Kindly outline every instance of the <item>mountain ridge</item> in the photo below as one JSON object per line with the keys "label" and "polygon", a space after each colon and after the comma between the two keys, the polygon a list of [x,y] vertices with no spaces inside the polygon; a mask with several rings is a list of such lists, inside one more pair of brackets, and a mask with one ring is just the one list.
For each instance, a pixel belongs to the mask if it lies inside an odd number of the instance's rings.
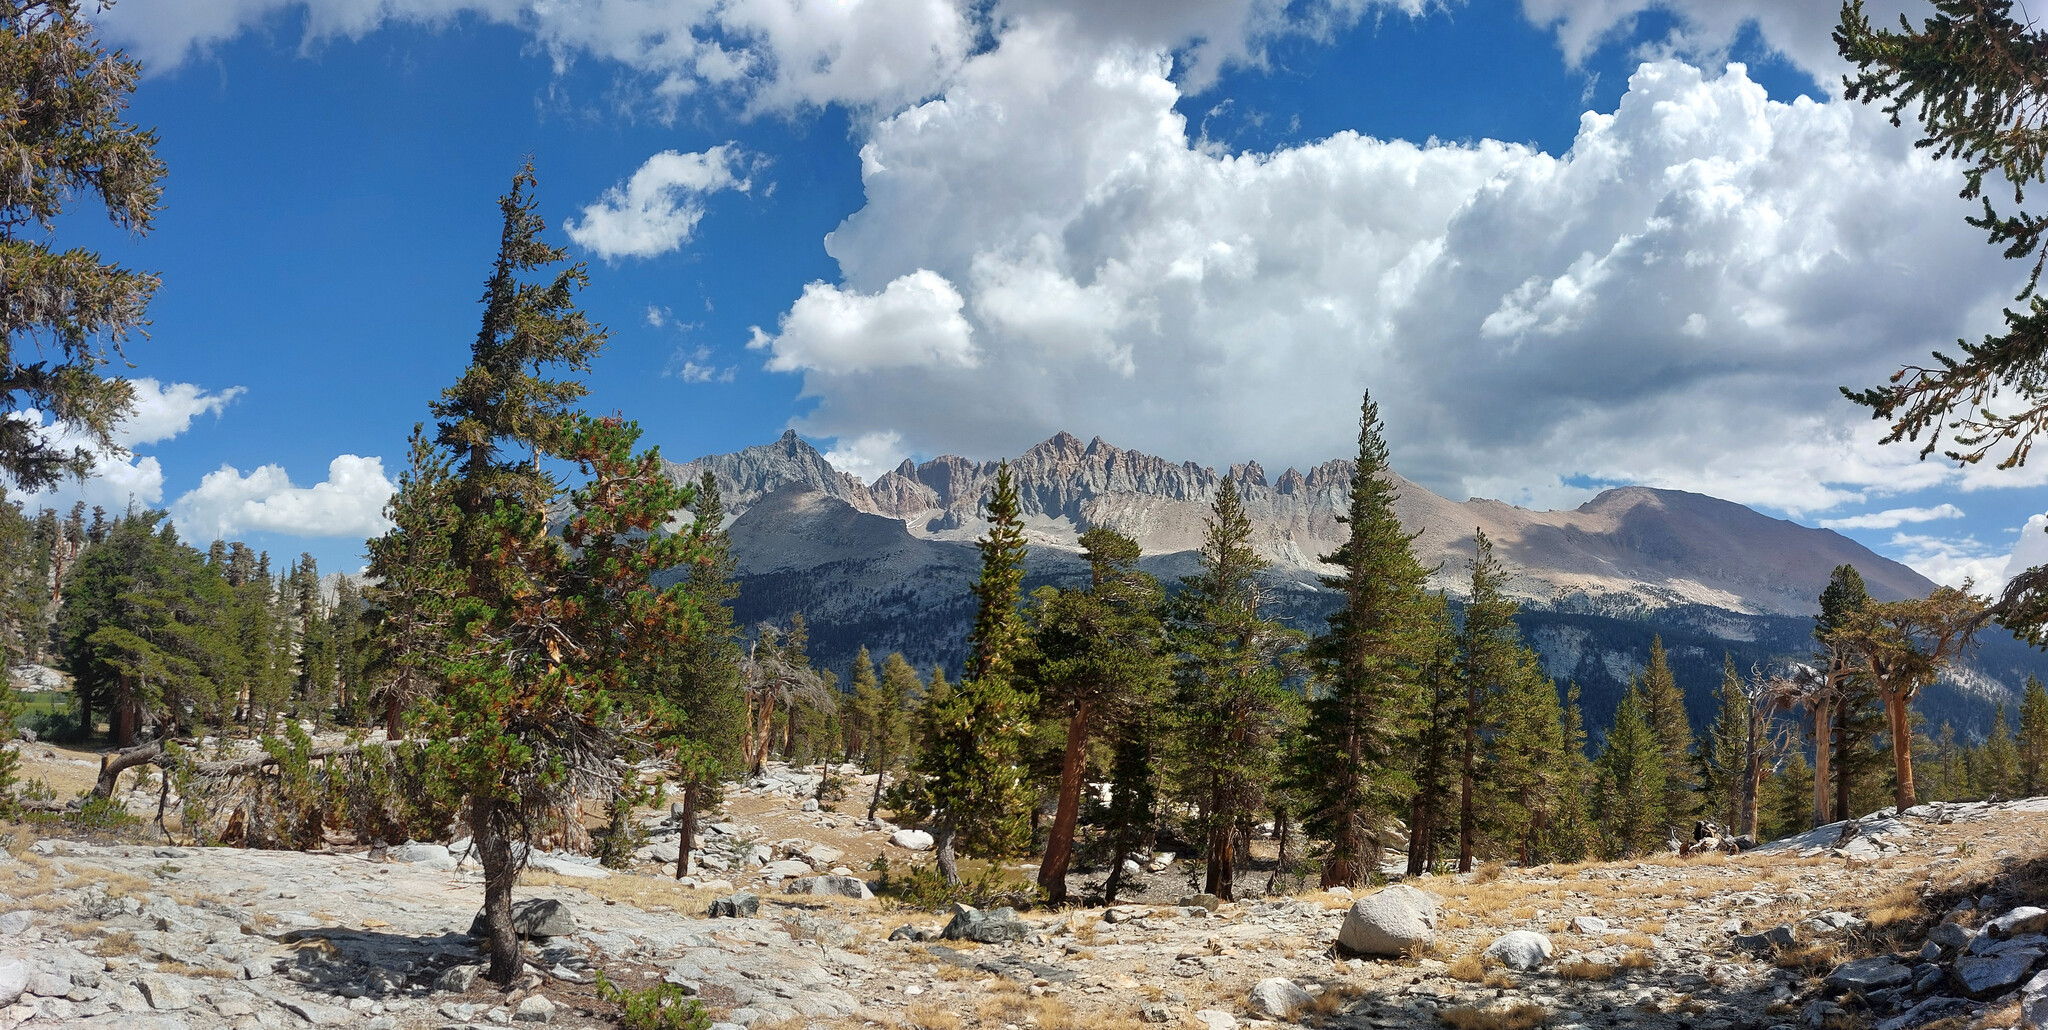
{"label": "mountain ridge", "polygon": [[[1398,511],[1424,564],[1437,566],[1431,585],[1459,595],[1476,528],[1486,532],[1509,569],[1508,592],[1523,601],[1556,608],[1621,614],[1697,604],[1745,615],[1810,616],[1833,567],[1851,563],[1879,599],[1926,595],[1935,585],[1915,571],[1837,533],[1770,517],[1733,502],[1691,492],[1636,486],[1611,488],[1573,509],[1537,511],[1486,498],[1453,502],[1395,474]],[[1060,432],[1010,460],[1032,546],[1074,552],[1079,532],[1098,524],[1135,537],[1149,556],[1172,556],[1198,550],[1214,496],[1226,475],[1236,482],[1254,526],[1254,546],[1273,564],[1272,575],[1310,588],[1329,568],[1316,560],[1338,546],[1355,463],[1335,458],[1303,472],[1291,467],[1270,481],[1257,461],[1238,462],[1222,472]],[[866,483],[836,467],[791,430],[774,442],[667,467],[676,479],[694,479],[708,468],[718,480],[727,508],[737,520],[778,491],[821,494],[864,514],[900,522],[911,538],[939,542],[969,542],[986,529],[979,510],[999,463],[944,455],[919,464],[906,461]],[[764,559],[770,532],[754,531]]]}

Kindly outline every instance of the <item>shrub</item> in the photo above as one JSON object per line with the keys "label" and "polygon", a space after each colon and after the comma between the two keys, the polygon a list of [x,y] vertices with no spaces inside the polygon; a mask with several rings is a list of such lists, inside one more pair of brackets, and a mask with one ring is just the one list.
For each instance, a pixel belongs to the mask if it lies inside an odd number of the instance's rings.
{"label": "shrub", "polygon": [[629,1030],[709,1030],[711,1023],[710,1015],[701,1002],[685,993],[683,987],[663,982],[644,989],[632,990],[619,988],[599,971],[596,981],[597,996],[619,1007],[618,1023]]}

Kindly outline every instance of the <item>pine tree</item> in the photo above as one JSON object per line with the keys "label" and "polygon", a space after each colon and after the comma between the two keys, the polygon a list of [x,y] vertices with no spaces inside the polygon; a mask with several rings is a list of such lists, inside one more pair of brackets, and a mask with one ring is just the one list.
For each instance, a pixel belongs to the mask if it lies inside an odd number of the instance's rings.
{"label": "pine tree", "polygon": [[1440,847],[1456,847],[1457,827],[1451,816],[1456,807],[1462,778],[1462,746],[1467,701],[1465,680],[1461,676],[1459,640],[1446,597],[1440,592],[1426,598],[1423,624],[1429,628],[1417,667],[1420,701],[1412,748],[1414,790],[1410,801],[1407,875],[1416,877],[1437,867]]}
{"label": "pine tree", "polygon": [[880,686],[873,659],[867,647],[861,644],[849,672],[848,687],[838,698],[839,704],[843,760],[850,763],[857,755],[870,759],[870,713],[874,711]]}
{"label": "pine tree", "polygon": [[[439,740],[484,872],[490,980],[508,986],[522,969],[520,944],[511,920],[511,892],[529,839],[594,770],[610,770],[622,700],[646,697],[638,657],[703,629],[701,609],[682,583],[657,592],[647,582],[655,572],[704,560],[701,535],[656,533],[675,511],[694,503],[693,491],[668,479],[655,452],[633,453],[640,430],[618,418],[593,419],[575,410],[582,383],[541,378],[555,367],[584,371],[606,338],[575,306],[575,294],[587,281],[582,265],[571,265],[538,282],[523,279],[566,260],[564,252],[543,242],[529,165],[499,202],[505,225],[469,367],[433,406],[439,442],[454,466],[444,522],[459,590],[447,600],[450,647],[438,675],[440,689],[421,714],[431,737]],[[556,458],[589,478],[567,496],[542,463]]]}
{"label": "pine tree", "polygon": [[1895,805],[1902,811],[1917,804],[1911,758],[1911,705],[1921,689],[1930,684],[1968,647],[1986,615],[1984,601],[1962,590],[1946,586],[1936,588],[1927,598],[1865,604],[1825,633],[1824,643],[1850,676],[1870,684],[1884,705],[1894,767]]}
{"label": "pine tree", "polygon": [[1666,838],[1667,820],[1663,802],[1666,796],[1665,752],[1643,711],[1643,692],[1631,691],[1623,696],[1598,764],[1600,804],[1611,856],[1631,856],[1655,849]]}
{"label": "pine tree", "polygon": [[1136,569],[1140,553],[1138,543],[1108,527],[1096,526],[1081,534],[1080,541],[1092,572],[1088,590],[1041,589],[1033,610],[1033,648],[1021,667],[1036,685],[1042,709],[1065,722],[1064,748],[1058,780],[1057,806],[1037,879],[1055,905],[1066,900],[1066,877],[1082,806],[1090,739],[1128,706],[1157,698],[1170,672],[1163,650],[1162,589],[1152,577]]}
{"label": "pine tree", "polygon": [[870,764],[876,771],[876,785],[868,807],[868,820],[874,820],[883,796],[888,772],[900,756],[909,736],[908,716],[922,692],[922,686],[914,669],[899,652],[891,652],[884,661],[880,683],[872,703],[864,714],[870,728]]}
{"label": "pine tree", "polygon": [[938,869],[948,884],[958,884],[957,853],[993,859],[1017,852],[1026,843],[1028,805],[1017,767],[1019,742],[1027,730],[1028,698],[1014,684],[1014,666],[1025,641],[1025,623],[1019,611],[1025,547],[1020,506],[1007,462],[999,465],[993,491],[984,511],[990,529],[978,543],[983,568],[973,587],[978,610],[969,639],[970,656],[966,675],[957,686],[940,691],[935,684],[920,714],[922,745],[907,783],[909,804],[934,826]]}
{"label": "pine tree", "polygon": [[1342,595],[1340,609],[1330,617],[1328,631],[1314,643],[1320,684],[1310,706],[1304,762],[1294,776],[1310,806],[1303,823],[1312,833],[1330,844],[1321,879],[1326,886],[1362,884],[1378,864],[1374,842],[1389,811],[1409,797],[1414,787],[1401,749],[1409,738],[1417,701],[1416,665],[1426,642],[1423,582],[1428,574],[1412,553],[1413,536],[1403,529],[1393,506],[1395,498],[1377,407],[1367,395],[1362,404],[1357,458],[1347,508],[1349,538],[1336,552],[1322,558],[1342,571],[1324,582]]}
{"label": "pine tree", "polygon": [[1577,683],[1567,684],[1564,704],[1559,712],[1562,753],[1558,791],[1557,811],[1545,835],[1544,852],[1555,861],[1566,862],[1582,861],[1596,851],[1598,832],[1592,817],[1591,804],[1599,782],[1598,771],[1586,755],[1587,741]]}
{"label": "pine tree", "polygon": [[1833,743],[1830,756],[1823,766],[1832,782],[1832,814],[1838,819],[1873,808],[1887,764],[1875,741],[1886,732],[1883,703],[1869,677],[1856,672],[1850,651],[1829,646],[1828,641],[1846,632],[1871,601],[1859,571],[1845,563],[1832,570],[1829,582],[1820,596],[1814,634],[1823,647],[1817,657],[1829,676],[1837,699],[1830,716]]}
{"label": "pine tree", "polygon": [[1952,723],[1944,721],[1934,746],[1934,783],[1925,795],[1929,801],[1952,801],[1960,799],[1967,793],[1968,785],[1964,765],[1964,749],[1959,745]]}
{"label": "pine tree", "polygon": [[[31,492],[91,471],[97,451],[116,451],[115,428],[133,408],[133,389],[125,379],[102,377],[98,371],[128,336],[146,324],[145,309],[160,283],[156,276],[105,263],[88,249],[54,250],[48,239],[67,203],[96,194],[116,230],[138,236],[152,229],[166,168],[155,154],[157,135],[121,119],[142,69],[121,51],[106,52],[77,0],[8,0],[0,5],[0,118],[9,157],[8,188],[0,207],[0,263],[7,271],[0,292],[0,476]],[[36,420],[11,417],[26,410],[54,413],[59,432],[50,432]]]}
{"label": "pine tree", "polygon": [[1721,821],[1730,836],[1740,833],[1744,824],[1744,800],[1750,753],[1751,705],[1731,654],[1724,652],[1723,676],[1716,695],[1718,714],[1700,751],[1705,760],[1700,764],[1706,812]]}
{"label": "pine tree", "polygon": [[1683,692],[1670,669],[1661,636],[1653,636],[1648,663],[1640,683],[1643,714],[1658,742],[1665,778],[1661,810],[1667,823],[1688,824],[1694,818],[1699,800],[1698,785],[1691,780],[1693,740]]}
{"label": "pine tree", "polygon": [[1981,747],[1981,760],[1980,771],[1974,784],[1977,793],[1987,798],[2003,798],[2011,796],[2017,770],[2016,751],[2011,735],[2004,705],[2000,703],[1995,708],[1993,723]]}
{"label": "pine tree", "polygon": [[1261,615],[1262,590],[1257,577],[1267,564],[1250,545],[1252,527],[1233,480],[1224,478],[1213,503],[1200,556],[1201,574],[1184,578],[1174,615],[1174,641],[1180,656],[1174,674],[1177,721],[1172,740],[1171,772],[1177,794],[1194,808],[1205,857],[1205,891],[1229,901],[1235,896],[1237,840],[1240,828],[1262,810],[1277,774],[1277,744],[1299,717],[1294,696],[1284,689],[1284,664],[1300,637]]}
{"label": "pine tree", "polygon": [[2023,796],[2037,796],[2048,791],[2048,691],[2037,677],[2030,674],[2025,685],[2020,706],[2020,728],[2016,743],[2019,789]]}
{"label": "pine tree", "polygon": [[1768,798],[1759,806],[1765,824],[1758,829],[1758,841],[1768,841],[1804,831],[1812,826],[1812,799],[1814,795],[1814,768],[1806,759],[1804,752],[1795,748],[1789,753],[1766,783]]}
{"label": "pine tree", "polygon": [[1539,660],[1523,642],[1514,620],[1520,606],[1500,592],[1506,573],[1484,532],[1475,530],[1475,556],[1469,563],[1471,593],[1459,639],[1459,676],[1464,686],[1464,708],[1461,720],[1459,869],[1470,872],[1482,835],[1498,845],[1513,845],[1527,862],[1534,834],[1548,816],[1562,758],[1561,722],[1554,683],[1541,673]]}

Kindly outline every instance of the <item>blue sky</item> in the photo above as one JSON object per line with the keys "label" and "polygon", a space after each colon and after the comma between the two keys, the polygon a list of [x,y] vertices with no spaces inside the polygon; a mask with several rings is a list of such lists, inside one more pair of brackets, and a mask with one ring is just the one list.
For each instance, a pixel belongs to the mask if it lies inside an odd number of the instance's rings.
{"label": "blue sky", "polygon": [[159,130],[170,175],[155,231],[129,240],[79,214],[58,235],[163,274],[150,337],[127,348],[148,403],[132,434],[136,457],[60,497],[168,506],[195,538],[222,533],[352,570],[412,425],[464,363],[497,234],[496,197],[530,154],[554,237],[591,265],[585,308],[614,334],[590,381],[592,410],[625,412],[676,461],[762,442],[793,426],[864,478],[906,457],[1010,455],[1060,429],[1207,465],[1255,457],[1271,470],[1347,454],[1359,389],[1381,396],[1398,469],[1441,493],[1568,507],[1617,482],[1698,490],[1848,533],[1939,578],[2002,576],[2022,525],[2044,510],[2036,472],[1966,474],[1875,443],[1875,429],[1832,388],[1874,383],[1902,361],[1991,326],[2017,275],[1962,224],[1956,178],[1871,111],[1839,100],[1829,3],[1816,0],[1201,0],[1182,4],[923,0],[379,0],[124,0],[101,25],[148,64],[132,115]]}

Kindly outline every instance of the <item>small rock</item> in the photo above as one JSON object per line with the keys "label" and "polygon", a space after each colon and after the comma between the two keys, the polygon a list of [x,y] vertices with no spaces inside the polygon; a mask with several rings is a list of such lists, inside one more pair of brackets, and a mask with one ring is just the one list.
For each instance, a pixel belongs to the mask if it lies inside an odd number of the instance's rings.
{"label": "small rock", "polygon": [[409,842],[386,849],[385,856],[388,861],[410,864],[429,870],[455,870],[457,863],[449,848],[442,845],[427,843]]}
{"label": "small rock", "polygon": [[1512,969],[1527,971],[1538,969],[1554,955],[1554,947],[1547,935],[1525,930],[1517,930],[1504,935],[1492,943],[1483,953],[1483,957],[1495,960]]}
{"label": "small rock", "polygon": [[47,998],[55,998],[64,997],[71,993],[73,986],[69,978],[55,973],[42,972],[34,974],[29,980],[26,993]]}
{"label": "small rock", "polygon": [[1239,1025],[1239,1021],[1232,1013],[1215,1009],[1204,1009],[1193,1012],[1193,1018],[1204,1026],[1208,1030],[1235,1030]]}
{"label": "small rock", "polygon": [[547,1023],[552,1020],[556,1006],[544,995],[534,994],[521,1001],[514,1010],[512,1018],[517,1021]]}
{"label": "small rock", "polygon": [[814,799],[805,799],[800,806],[801,811],[807,813],[816,813],[821,809],[818,801]]}
{"label": "small rock", "polygon": [[1976,935],[1974,931],[1959,924],[1951,922],[1944,922],[1936,925],[1928,934],[1928,940],[1949,952],[1956,952],[1967,948]]}
{"label": "small rock", "polygon": [[1006,907],[984,913],[971,906],[956,903],[954,916],[942,933],[943,938],[950,940],[962,939],[991,944],[1018,941],[1028,934],[1029,929],[1018,917],[1013,909]]}
{"label": "small rock", "polygon": [[862,900],[872,899],[874,895],[865,881],[855,876],[827,875],[801,878],[789,882],[784,888],[784,893],[820,896],[836,896]]}
{"label": "small rock", "polygon": [[483,966],[476,964],[467,964],[449,968],[437,978],[434,985],[436,990],[458,993],[466,992],[472,987],[483,971]]}
{"label": "small rock", "polygon": [[710,918],[750,918],[759,914],[760,899],[754,894],[742,892],[714,900],[711,904],[707,913]]}
{"label": "small rock", "polygon": [[1758,953],[1767,952],[1775,948],[1786,948],[1796,944],[1796,935],[1791,926],[1781,925],[1759,933],[1734,935],[1733,943],[1739,948]]}
{"label": "small rock", "polygon": [[34,923],[34,913],[26,910],[18,910],[0,914],[0,936],[15,936],[24,932]]}
{"label": "small rock", "polygon": [[1180,898],[1177,903],[1179,907],[1199,908],[1211,913],[1215,912],[1220,908],[1221,902],[1217,895],[1207,893],[1199,893]]}
{"label": "small rock", "polygon": [[1290,1019],[1294,1012],[1313,1003],[1314,999],[1308,992],[1288,979],[1274,977],[1261,980],[1251,988],[1247,998],[1247,1006],[1252,1013],[1269,1018],[1283,1020]]}
{"label": "small rock", "polygon": [[1148,1002],[1140,1004],[1140,1021],[1147,1023],[1160,1024],[1168,1022],[1171,1018],[1171,1010],[1166,1004],[1155,1002]]}
{"label": "small rock", "polygon": [[1592,916],[1578,916],[1571,921],[1570,927],[1573,932],[1584,935],[1598,935],[1606,933],[1609,929],[1609,925],[1606,920]]}
{"label": "small rock", "polygon": [[926,831],[911,829],[900,829],[890,835],[890,843],[897,847],[916,852],[926,851],[932,848],[934,844],[933,836]]}
{"label": "small rock", "polygon": [[1942,947],[1930,939],[1929,941],[1924,942],[1918,954],[1922,962],[1934,962],[1942,956]]}
{"label": "small rock", "polygon": [[813,871],[809,864],[798,860],[780,860],[768,863],[762,869],[762,875],[769,878],[782,879],[805,876]]}

